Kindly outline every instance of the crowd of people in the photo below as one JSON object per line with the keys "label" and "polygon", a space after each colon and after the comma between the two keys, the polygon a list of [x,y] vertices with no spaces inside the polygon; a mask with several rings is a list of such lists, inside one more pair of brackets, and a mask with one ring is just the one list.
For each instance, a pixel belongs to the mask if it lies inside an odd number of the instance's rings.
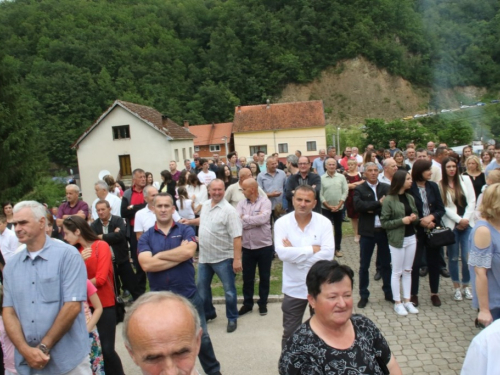
{"label": "crowd of people", "polygon": [[[66,201],[58,207],[50,209],[35,201],[5,202],[0,220],[0,267],[3,272],[3,310],[0,331],[6,374],[124,374],[121,360],[115,350],[116,324],[123,319],[122,300],[128,298],[130,306],[123,329],[126,346],[135,363],[146,373],[158,373],[167,363],[191,375],[197,353],[205,374],[222,373],[208,331],[206,322],[218,318],[212,300],[211,282],[216,274],[224,289],[228,334],[237,330],[239,318],[252,311],[256,302],[260,316],[266,316],[272,263],[277,256],[283,263],[282,290],[283,332],[279,374],[326,373],[326,368],[370,368],[369,374],[400,373],[399,365],[380,331],[368,318],[353,314],[353,270],[338,262],[343,256],[343,225],[350,220],[360,253],[358,308],[363,309],[370,301],[370,263],[376,247],[375,280],[382,280],[383,293],[397,315],[418,314],[420,278],[428,275],[432,306],[440,307],[439,277],[451,277],[454,289],[450,297],[456,301],[469,300],[478,311],[477,326],[487,327],[500,317],[499,251],[500,213],[500,144],[482,152],[479,159],[468,145],[460,157],[444,144],[428,143],[425,149],[409,144],[402,150],[390,139],[388,149],[376,149],[370,144],[361,156],[357,147],[346,147],[340,156],[334,146],[322,151],[313,161],[298,150],[281,162],[276,154],[267,157],[261,150],[249,160],[229,152],[226,165],[215,155],[211,160],[194,155],[194,160],[185,160],[181,171],[174,160],[160,174],[161,182],[155,180],[153,174],[139,168],[132,171],[132,184],[129,188],[109,175],[95,182],[95,199],[90,205],[80,199],[78,185],[66,185]],[[238,309],[235,274],[243,272],[243,303]],[[448,228],[448,244],[437,246],[431,239],[442,228]],[[183,335],[183,344],[159,345],[172,334]],[[185,360],[171,359],[177,355],[175,350],[185,350]],[[305,309],[310,308],[311,318],[302,324]],[[253,299],[258,267],[258,300]],[[168,308],[176,311],[167,318],[162,313]],[[487,341],[476,341],[476,352]]]}

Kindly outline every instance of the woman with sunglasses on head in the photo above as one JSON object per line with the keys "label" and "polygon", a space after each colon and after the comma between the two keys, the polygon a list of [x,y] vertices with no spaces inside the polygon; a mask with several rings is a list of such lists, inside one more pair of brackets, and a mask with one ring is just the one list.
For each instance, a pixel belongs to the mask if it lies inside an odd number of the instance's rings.
{"label": "woman with sunglasses on head", "polygon": [[97,288],[97,294],[103,306],[103,312],[97,324],[104,359],[105,373],[113,375],[123,375],[124,373],[120,358],[115,350],[116,320],[114,281],[112,258],[112,254],[109,245],[104,241],[100,240],[98,236],[93,232],[85,220],[77,216],[68,216],[63,222],[65,236],[65,240],[70,244],[76,247],[84,260],[87,271],[88,278],[93,285]]}
{"label": "woman with sunglasses on head", "polygon": [[[448,157],[442,161],[442,179],[439,184],[441,195],[445,208],[445,214],[443,217],[443,222],[446,227],[453,229],[455,236],[455,244],[447,246],[449,261],[449,270],[452,280],[454,288],[454,300],[459,301],[463,300],[463,295],[469,300],[473,298],[471,290],[469,286],[470,278],[469,270],[467,265],[469,249],[469,243],[468,241],[471,230],[474,225],[474,212],[476,200],[474,189],[471,178],[458,174],[457,159]],[[462,267],[462,280],[460,283],[459,272],[459,257],[461,257]]]}

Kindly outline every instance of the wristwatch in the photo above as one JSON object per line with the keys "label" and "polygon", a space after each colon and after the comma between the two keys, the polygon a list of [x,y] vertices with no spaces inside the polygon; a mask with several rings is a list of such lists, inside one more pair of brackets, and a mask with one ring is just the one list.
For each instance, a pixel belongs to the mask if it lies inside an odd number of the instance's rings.
{"label": "wristwatch", "polygon": [[50,351],[50,350],[45,344],[41,343],[38,347],[44,354],[49,355]]}

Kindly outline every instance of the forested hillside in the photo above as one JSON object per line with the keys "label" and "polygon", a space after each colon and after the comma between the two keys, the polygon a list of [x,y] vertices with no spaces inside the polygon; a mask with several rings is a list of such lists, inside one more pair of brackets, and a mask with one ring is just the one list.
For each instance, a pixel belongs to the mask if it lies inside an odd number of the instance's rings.
{"label": "forested hillside", "polygon": [[[231,120],[235,104],[263,103],[268,97],[277,97],[288,83],[309,83],[324,70],[342,60],[361,56],[396,76],[400,76],[421,87],[435,89],[469,85],[498,89],[500,80],[500,18],[498,0],[458,0],[453,2],[432,0],[147,0],[18,0],[0,2],[0,75],[13,77],[8,82],[2,81],[2,85],[13,85],[24,110],[31,114],[21,122],[27,127],[41,130],[33,133],[42,149],[41,153],[60,165],[75,165],[75,155],[69,146],[85,128],[89,125],[117,98],[152,106],[179,122],[187,118],[192,124]],[[3,154],[13,149],[1,139],[0,150]],[[1,103],[2,119],[8,113],[3,109],[15,104]]]}

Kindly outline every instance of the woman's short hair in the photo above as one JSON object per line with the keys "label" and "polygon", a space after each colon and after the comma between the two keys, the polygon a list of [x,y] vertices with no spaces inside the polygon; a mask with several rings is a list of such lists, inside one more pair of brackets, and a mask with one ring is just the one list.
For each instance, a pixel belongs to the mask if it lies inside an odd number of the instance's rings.
{"label": "woman's short hair", "polygon": [[391,182],[390,189],[388,194],[391,195],[398,195],[400,190],[404,186],[408,172],[405,170],[398,170],[394,175]]}
{"label": "woman's short hair", "polygon": [[340,264],[336,261],[321,260],[317,262],[312,266],[307,275],[306,282],[308,294],[315,298],[321,293],[321,287],[325,282],[331,284],[342,281],[347,276],[351,281],[351,288],[354,283],[354,272],[349,266]]}
{"label": "woman's short hair", "polygon": [[357,165],[357,160],[355,159],[350,159],[348,160],[347,161],[347,165],[352,164]]}
{"label": "woman's short hair", "polygon": [[424,159],[419,159],[414,162],[411,172],[411,174],[413,181],[419,182],[426,181],[423,177],[423,172],[430,170],[432,166],[432,162],[428,160]]}
{"label": "woman's short hair", "polygon": [[468,161],[473,161],[476,163],[478,172],[479,171],[482,171],[482,163],[481,163],[479,158],[475,155],[472,155],[468,157],[467,158],[465,161],[465,165],[467,172],[468,170],[468,166],[466,165],[470,162]]}
{"label": "woman's short hair", "polygon": [[479,209],[482,218],[487,220],[496,219],[500,217],[500,183],[496,183],[487,187],[483,194],[483,197],[481,205]]}

